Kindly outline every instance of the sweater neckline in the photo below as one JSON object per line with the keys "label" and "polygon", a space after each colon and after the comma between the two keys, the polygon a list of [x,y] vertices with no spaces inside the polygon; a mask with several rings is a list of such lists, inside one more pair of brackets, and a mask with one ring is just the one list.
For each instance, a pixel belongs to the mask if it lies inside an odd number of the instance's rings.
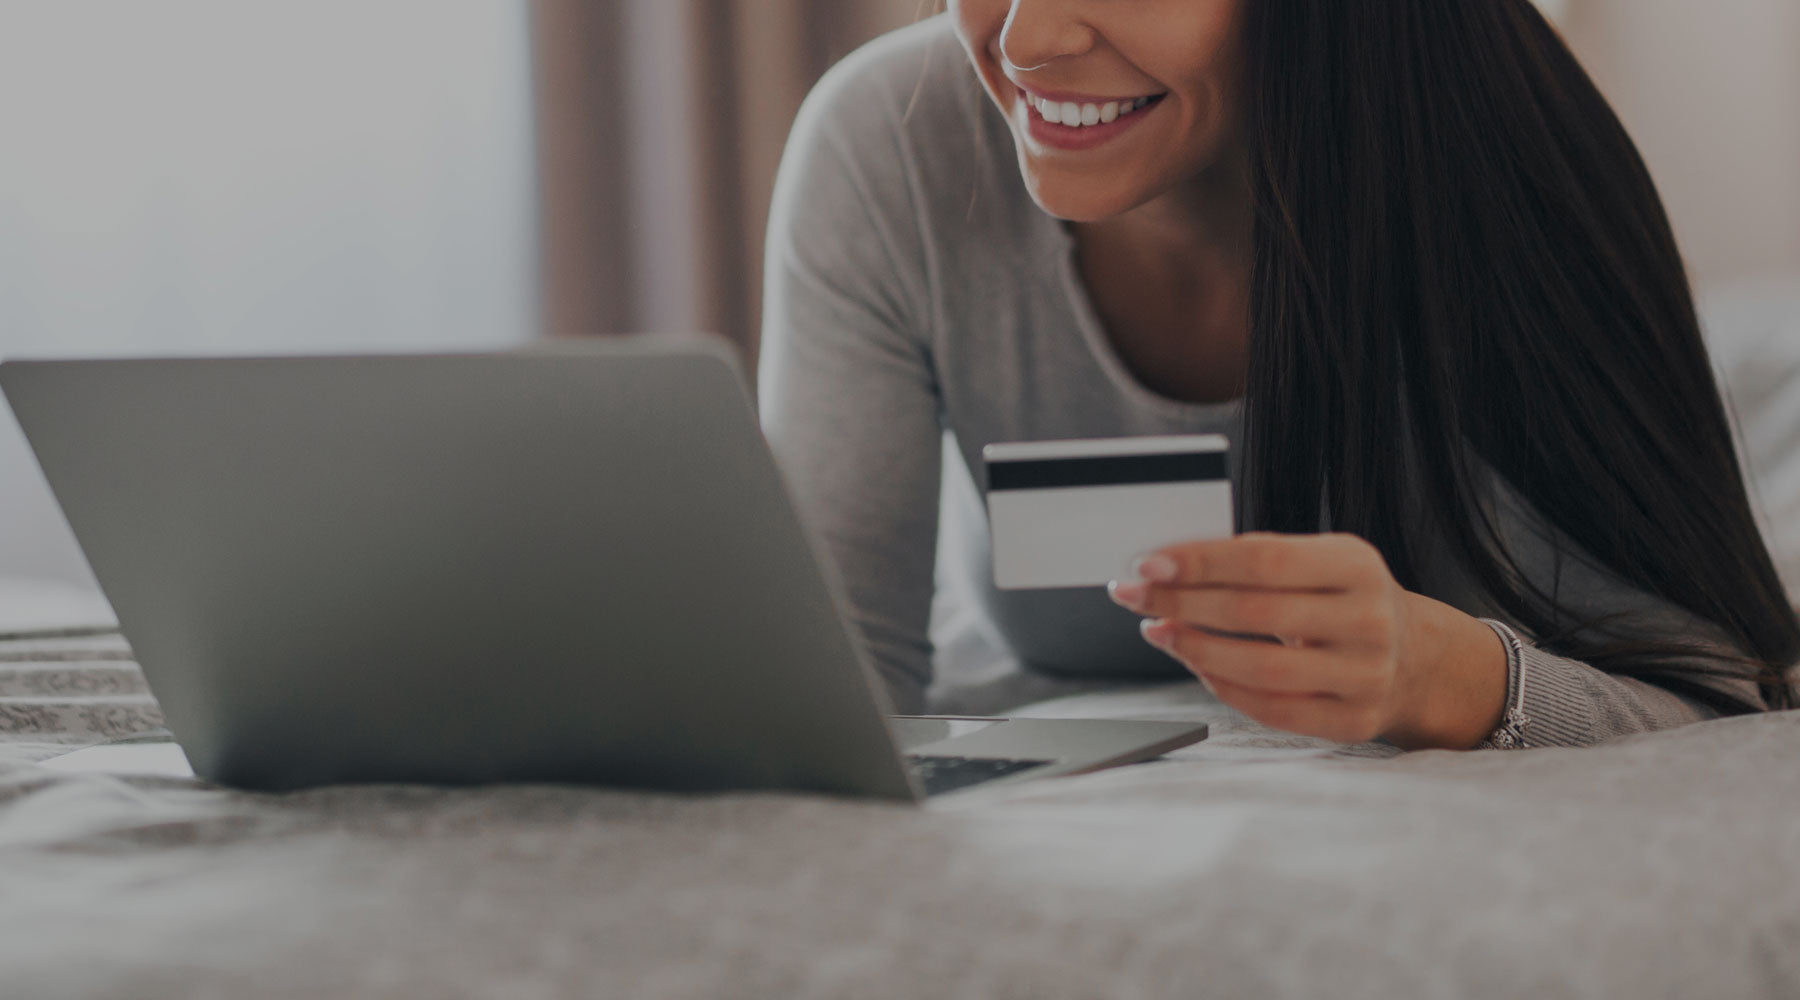
{"label": "sweater neckline", "polygon": [[1208,403],[1187,402],[1169,397],[1150,389],[1131,372],[1106,331],[1080,272],[1075,237],[1065,222],[1040,212],[1040,218],[1048,233],[1059,281],[1085,344],[1097,365],[1114,385],[1136,404],[1154,411],[1164,418],[1180,421],[1214,421],[1238,415],[1242,408],[1242,399]]}

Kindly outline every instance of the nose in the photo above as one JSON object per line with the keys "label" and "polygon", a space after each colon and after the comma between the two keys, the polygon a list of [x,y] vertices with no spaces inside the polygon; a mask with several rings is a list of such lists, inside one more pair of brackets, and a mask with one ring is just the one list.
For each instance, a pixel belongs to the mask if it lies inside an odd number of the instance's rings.
{"label": "nose", "polygon": [[999,40],[1000,55],[1011,67],[1027,71],[1041,67],[1058,59],[1083,54],[1092,48],[1095,42],[1094,31],[1080,15],[1081,0],[1012,0]]}

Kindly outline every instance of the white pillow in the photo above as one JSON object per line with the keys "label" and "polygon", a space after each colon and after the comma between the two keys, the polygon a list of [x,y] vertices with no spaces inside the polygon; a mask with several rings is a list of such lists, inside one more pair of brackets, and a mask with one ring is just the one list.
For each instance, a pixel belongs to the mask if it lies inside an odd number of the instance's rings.
{"label": "white pillow", "polygon": [[1717,289],[1700,297],[1700,313],[1712,356],[1735,426],[1740,455],[1765,536],[1790,596],[1800,603],[1800,275],[1790,280]]}

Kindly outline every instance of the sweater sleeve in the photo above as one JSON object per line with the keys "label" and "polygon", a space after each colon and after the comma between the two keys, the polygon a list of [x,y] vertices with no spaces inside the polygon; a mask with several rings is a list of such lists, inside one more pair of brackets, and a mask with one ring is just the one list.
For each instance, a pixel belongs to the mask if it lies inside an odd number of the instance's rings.
{"label": "sweater sleeve", "polygon": [[1560,532],[1551,527],[1503,483],[1496,489],[1501,537],[1527,578],[1579,619],[1604,621],[1609,634],[1678,644],[1692,651],[1680,657],[1651,663],[1609,665],[1611,672],[1546,650],[1526,637],[1519,676],[1524,686],[1522,710],[1530,721],[1524,731],[1528,746],[1583,746],[1635,733],[1671,728],[1728,714],[1767,710],[1753,667],[1718,626],[1628,584],[1598,564]]}
{"label": "sweater sleeve", "polygon": [[940,402],[930,349],[931,296],[913,204],[914,190],[897,104],[882,74],[863,73],[864,63],[878,55],[866,51],[842,63],[817,86],[797,118],[780,168],[768,232],[759,386],[762,425],[793,496],[841,579],[850,617],[898,712],[920,712],[931,673],[929,618],[933,592],[941,455]]}
{"label": "sweater sleeve", "polygon": [[1609,674],[1578,660],[1560,657],[1529,644],[1523,650],[1521,679],[1524,684],[1523,712],[1530,722],[1525,729],[1528,746],[1586,746],[1629,734],[1670,728],[1717,717],[1720,711],[1691,696],[1684,696],[1645,680]]}

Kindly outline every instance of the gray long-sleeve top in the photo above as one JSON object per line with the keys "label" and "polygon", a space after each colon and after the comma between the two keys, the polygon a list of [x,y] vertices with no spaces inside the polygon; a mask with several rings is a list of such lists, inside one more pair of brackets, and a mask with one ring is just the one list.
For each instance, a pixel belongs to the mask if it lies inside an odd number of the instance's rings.
{"label": "gray long-sleeve top", "polygon": [[[1079,278],[1071,232],[1033,203],[1018,173],[1008,126],[989,103],[944,16],[881,38],[845,60],[816,87],[794,126],[780,174],[768,235],[760,395],[764,427],[804,515],[822,538],[846,586],[852,617],[899,710],[919,711],[933,670],[928,625],[934,592],[944,434],[970,470],[980,470],[980,449],[992,442],[1198,433],[1240,438],[1240,404],[1188,404],[1157,395],[1138,382],[1114,351]],[[996,632],[1025,666],[1056,674],[1178,677],[1182,668],[1139,638],[1136,617],[1114,605],[1100,589],[1001,592],[993,588],[985,524],[975,516],[944,546],[961,564],[942,569],[966,577]],[[1527,736],[1534,745],[1576,745],[1712,717],[1713,710],[1643,680],[1615,676],[1528,644],[1525,653]],[[1719,645],[1716,629],[1629,587],[1587,561],[1496,479],[1490,494],[1505,543],[1528,573],[1573,609],[1624,613],[1648,631]],[[1423,592],[1473,615],[1499,617],[1469,580],[1449,565],[1426,568]],[[1749,668],[1713,662],[1714,673],[1686,677],[1751,705],[1762,703]]]}

